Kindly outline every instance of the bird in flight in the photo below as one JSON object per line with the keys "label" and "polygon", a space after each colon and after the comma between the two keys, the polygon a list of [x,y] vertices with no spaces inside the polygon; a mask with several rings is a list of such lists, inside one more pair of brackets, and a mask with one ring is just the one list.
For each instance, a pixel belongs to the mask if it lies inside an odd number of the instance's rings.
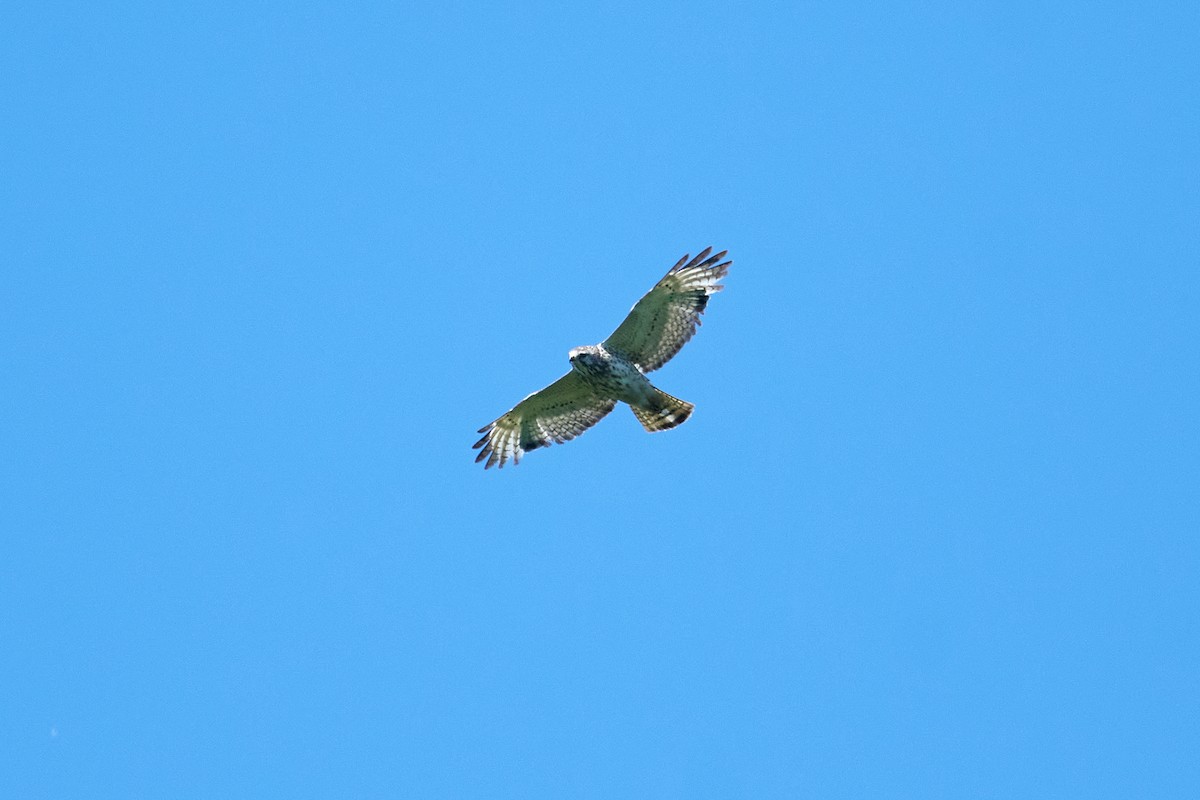
{"label": "bird in flight", "polygon": [[569,352],[570,372],[540,391],[530,394],[504,415],[479,430],[484,436],[472,447],[480,449],[475,462],[486,461],[485,469],[496,465],[503,467],[510,458],[516,465],[527,451],[573,439],[612,411],[618,401],[628,403],[637,419],[649,433],[669,429],[687,420],[695,406],[661,391],[645,375],[663,366],[691,339],[700,323],[710,295],[724,288],[718,281],[724,277],[733,261],[721,261],[728,251],[711,255],[711,246],[689,261],[689,254],[680,259],[652,289],[635,304],[622,324],[601,344],[576,347]]}

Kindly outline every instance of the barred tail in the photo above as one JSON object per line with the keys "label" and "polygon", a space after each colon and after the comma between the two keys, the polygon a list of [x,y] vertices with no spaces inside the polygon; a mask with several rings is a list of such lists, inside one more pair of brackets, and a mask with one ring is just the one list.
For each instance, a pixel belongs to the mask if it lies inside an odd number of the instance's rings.
{"label": "barred tail", "polygon": [[694,405],[665,393],[655,388],[654,393],[646,405],[642,406],[631,406],[634,414],[647,432],[654,432],[673,428],[686,421],[694,409]]}

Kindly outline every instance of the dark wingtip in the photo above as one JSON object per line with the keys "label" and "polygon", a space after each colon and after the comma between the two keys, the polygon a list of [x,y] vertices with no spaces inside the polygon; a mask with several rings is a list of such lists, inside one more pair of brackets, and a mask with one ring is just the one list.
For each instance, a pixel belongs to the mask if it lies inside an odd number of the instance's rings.
{"label": "dark wingtip", "polygon": [[702,263],[708,256],[711,252],[712,248],[713,247],[709,246],[688,262],[684,268],[685,269],[693,268]]}

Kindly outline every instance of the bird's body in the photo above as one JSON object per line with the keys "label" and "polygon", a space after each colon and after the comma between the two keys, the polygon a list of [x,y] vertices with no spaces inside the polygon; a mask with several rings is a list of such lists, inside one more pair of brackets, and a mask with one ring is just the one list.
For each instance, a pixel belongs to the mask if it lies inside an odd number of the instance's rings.
{"label": "bird's body", "polygon": [[600,344],[576,348],[568,355],[572,367],[597,393],[634,406],[646,403],[655,388],[636,364],[618,353],[611,353]]}
{"label": "bird's body", "polygon": [[648,432],[664,430],[677,426],[686,420],[693,409],[693,405],[664,393],[652,384],[640,367],[618,351],[610,352],[602,344],[572,349],[569,357],[573,368],[598,395],[627,403]]}
{"label": "bird's body", "polygon": [[645,375],[666,363],[694,334],[711,294],[724,288],[716,282],[726,274],[731,261],[720,263],[725,251],[709,258],[710,247],[691,260],[685,255],[633,308],[617,330],[601,344],[573,348],[568,355],[572,370],[550,386],[525,398],[506,414],[479,430],[485,435],[473,446],[481,450],[475,461],[487,460],[484,467],[503,466],[510,457],[517,464],[524,452],[571,439],[597,422],[622,401],[628,404],[647,432],[670,429],[686,421],[695,407],[656,388]]}

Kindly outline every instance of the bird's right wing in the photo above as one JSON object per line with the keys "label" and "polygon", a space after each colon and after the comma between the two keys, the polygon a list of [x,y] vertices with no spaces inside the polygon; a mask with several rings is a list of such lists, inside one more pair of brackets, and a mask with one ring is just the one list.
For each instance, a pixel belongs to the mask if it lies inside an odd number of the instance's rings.
{"label": "bird's right wing", "polygon": [[602,345],[607,349],[621,353],[636,363],[646,372],[656,370],[672,358],[693,335],[700,324],[700,316],[705,310],[710,295],[724,288],[718,281],[725,277],[732,261],[722,261],[727,251],[712,255],[710,246],[691,260],[687,254],[632,308],[627,317]]}
{"label": "bird's right wing", "polygon": [[516,465],[525,452],[555,443],[562,443],[575,437],[598,422],[614,408],[615,400],[598,396],[574,370],[547,387],[526,397],[508,412],[478,431],[485,435],[472,447],[482,448],[476,458],[477,463],[486,459],[485,469],[498,464],[501,468],[510,457]]}

